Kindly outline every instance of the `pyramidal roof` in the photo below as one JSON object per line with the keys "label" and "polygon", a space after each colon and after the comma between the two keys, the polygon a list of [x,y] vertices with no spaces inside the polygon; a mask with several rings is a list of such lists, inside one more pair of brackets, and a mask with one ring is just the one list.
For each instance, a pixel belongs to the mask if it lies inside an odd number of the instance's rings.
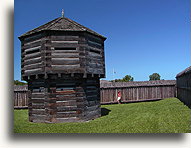
{"label": "pyramidal roof", "polygon": [[30,35],[34,33],[35,33],[46,30],[64,31],[86,31],[90,33],[106,39],[107,38],[103,36],[88,28],[68,18],[64,17],[60,17],[58,18],[57,18],[47,23],[32,30],[27,32],[19,37],[19,38],[22,37]]}

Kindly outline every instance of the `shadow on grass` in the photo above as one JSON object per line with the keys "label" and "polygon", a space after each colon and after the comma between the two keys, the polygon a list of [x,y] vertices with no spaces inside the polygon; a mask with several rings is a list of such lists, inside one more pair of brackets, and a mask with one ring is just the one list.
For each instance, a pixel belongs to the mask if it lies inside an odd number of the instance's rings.
{"label": "shadow on grass", "polygon": [[101,108],[101,116],[105,116],[109,114],[109,112],[110,112],[112,111],[106,108]]}

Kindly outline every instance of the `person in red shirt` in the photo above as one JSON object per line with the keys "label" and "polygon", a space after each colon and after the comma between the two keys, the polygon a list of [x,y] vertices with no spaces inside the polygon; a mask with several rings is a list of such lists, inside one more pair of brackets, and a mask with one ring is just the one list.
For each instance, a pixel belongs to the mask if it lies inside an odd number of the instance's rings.
{"label": "person in red shirt", "polygon": [[117,100],[118,104],[121,104],[121,93],[122,92],[118,91],[117,96]]}

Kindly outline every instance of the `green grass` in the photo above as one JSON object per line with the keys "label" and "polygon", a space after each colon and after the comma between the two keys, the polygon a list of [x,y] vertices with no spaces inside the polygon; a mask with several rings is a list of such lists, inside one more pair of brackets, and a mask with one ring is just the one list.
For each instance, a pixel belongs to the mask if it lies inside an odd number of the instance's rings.
{"label": "green grass", "polygon": [[177,99],[175,98],[168,98],[170,99],[159,100],[161,101],[149,102],[133,103],[125,104],[103,105],[101,106],[104,112],[110,110],[108,114],[94,120],[88,122],[78,123],[58,123],[54,124],[40,123],[32,123],[28,121],[28,110],[14,110],[14,132],[17,133],[186,133],[190,132],[190,127],[191,129],[190,122],[191,122],[190,115],[190,109]]}

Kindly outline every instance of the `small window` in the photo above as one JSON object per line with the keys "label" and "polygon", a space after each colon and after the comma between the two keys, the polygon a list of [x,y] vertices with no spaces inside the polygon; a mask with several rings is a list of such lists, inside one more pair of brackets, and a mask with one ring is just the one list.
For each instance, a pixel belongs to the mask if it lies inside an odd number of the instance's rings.
{"label": "small window", "polygon": [[64,91],[64,88],[62,87],[58,87],[60,88],[56,88],[56,91]]}
{"label": "small window", "polygon": [[71,91],[74,91],[74,87],[64,86],[57,86],[56,88],[56,92],[69,91],[67,92]]}
{"label": "small window", "polygon": [[101,52],[97,50],[90,49],[90,52],[97,53],[95,54],[100,54]]}
{"label": "small window", "polygon": [[55,50],[64,50],[62,51],[67,50],[76,50],[76,48],[70,47],[62,48],[64,47],[60,48],[55,48]]}
{"label": "small window", "polygon": [[35,49],[37,50],[27,51],[26,54],[30,54],[35,53],[41,51],[39,49]]}

